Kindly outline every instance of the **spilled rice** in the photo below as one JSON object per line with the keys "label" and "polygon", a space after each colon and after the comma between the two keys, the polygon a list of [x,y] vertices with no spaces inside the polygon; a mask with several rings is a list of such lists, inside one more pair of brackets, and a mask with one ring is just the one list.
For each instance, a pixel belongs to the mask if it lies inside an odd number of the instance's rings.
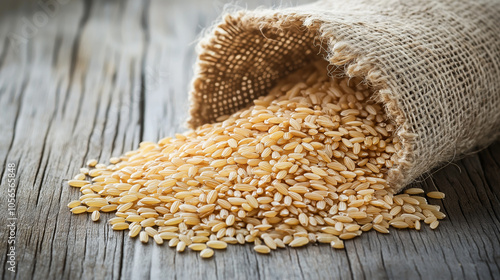
{"label": "spilled rice", "polygon": [[[282,81],[266,96],[255,100],[253,106],[221,119],[219,123],[204,125],[193,131],[162,139],[158,143],[142,142],[139,149],[110,160],[110,165],[101,164],[92,159],[68,185],[80,188],[82,197],[67,204],[73,214],[92,213],[92,220],[98,221],[102,212],[115,212],[116,216],[108,221],[114,230],[128,230],[129,237],[138,237],[141,242],[148,243],[150,239],[159,244],[167,243],[179,252],[189,249],[198,252],[202,258],[211,258],[215,250],[225,249],[228,244],[254,243],[255,252],[266,254],[278,248],[303,246],[313,242],[329,243],[334,248],[344,248],[344,240],[354,238],[372,229],[382,233],[389,233],[389,228],[411,228],[419,230],[424,222],[434,229],[445,216],[438,206],[428,204],[422,189],[412,188],[401,194],[394,194],[386,180],[387,170],[397,162],[397,153],[401,148],[398,138],[393,136],[396,127],[386,116],[382,107],[370,99],[372,92],[357,79],[328,77],[325,64],[316,63],[291,75]],[[431,198],[445,198],[439,191],[426,194]]]}

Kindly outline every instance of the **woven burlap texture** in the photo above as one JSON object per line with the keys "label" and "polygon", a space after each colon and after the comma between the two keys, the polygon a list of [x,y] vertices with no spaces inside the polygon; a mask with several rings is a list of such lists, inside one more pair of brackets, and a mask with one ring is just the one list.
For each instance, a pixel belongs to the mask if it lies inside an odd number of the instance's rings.
{"label": "woven burlap texture", "polygon": [[188,123],[192,128],[215,121],[218,116],[230,114],[248,105],[253,99],[266,94],[278,79],[316,59],[323,58],[330,62],[330,67],[343,70],[347,76],[360,76],[375,89],[375,98],[383,103],[389,115],[397,125],[397,134],[404,148],[398,153],[399,161],[389,172],[388,181],[397,192],[412,181],[441,163],[452,160],[465,153],[486,146],[500,134],[500,1],[419,0],[415,1],[359,0],[319,1],[318,3],[292,8],[232,12],[206,34],[198,46],[199,55],[191,96],[191,118]]}

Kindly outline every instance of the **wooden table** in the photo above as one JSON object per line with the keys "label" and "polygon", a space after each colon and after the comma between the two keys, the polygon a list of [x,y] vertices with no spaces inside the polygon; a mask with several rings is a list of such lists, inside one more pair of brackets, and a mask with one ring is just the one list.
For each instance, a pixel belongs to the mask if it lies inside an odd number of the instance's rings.
{"label": "wooden table", "polygon": [[[1,172],[0,207],[0,279],[156,279],[161,278],[178,279],[418,279],[500,278],[500,142],[424,176],[414,184],[428,191],[437,189],[446,193],[447,197],[440,205],[448,216],[437,230],[431,230],[426,226],[420,231],[392,229],[389,235],[371,232],[346,243],[346,250],[334,250],[327,245],[313,245],[298,249],[282,249],[267,255],[257,255],[250,246],[231,246],[208,261],[191,252],[177,253],[167,246],[145,245],[121,232],[114,232],[105,221],[93,223],[87,215],[72,215],[65,204],[79,197],[79,191],[66,184],[91,157],[103,161],[137,147],[141,140],[153,141],[184,130],[183,123],[188,115],[188,88],[195,59],[194,46],[199,33],[213,22],[222,11],[223,3],[219,1],[68,1],[61,1],[49,6],[28,2],[4,5],[0,19],[0,168]],[[9,251],[10,217],[16,218],[15,243],[16,274],[9,271]],[[17,206],[11,217],[8,209],[9,180],[13,176],[16,180],[14,186]],[[268,6],[280,1],[258,1]],[[104,221],[114,214],[105,214]],[[248,7],[253,8],[258,5],[252,2]]]}

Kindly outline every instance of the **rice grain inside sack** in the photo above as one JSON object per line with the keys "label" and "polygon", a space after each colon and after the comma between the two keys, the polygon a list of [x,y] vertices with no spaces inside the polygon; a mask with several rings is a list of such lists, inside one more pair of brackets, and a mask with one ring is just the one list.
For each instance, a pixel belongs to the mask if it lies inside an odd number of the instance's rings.
{"label": "rice grain inside sack", "polygon": [[266,95],[279,79],[319,58],[329,61],[329,70],[339,69],[349,77],[359,77],[374,90],[373,98],[383,104],[389,117],[397,126],[396,136],[401,140],[402,149],[398,153],[398,160],[388,172],[388,182],[396,192],[421,175],[441,163],[455,158],[466,152],[484,147],[497,138],[500,130],[500,3],[492,0],[466,1],[444,0],[393,1],[385,0],[351,0],[347,1],[320,1],[312,4],[292,8],[271,10],[239,11],[228,15],[206,35],[200,44],[196,75],[193,83],[190,127],[195,127],[216,121],[220,116],[229,115],[246,106],[259,96]]}

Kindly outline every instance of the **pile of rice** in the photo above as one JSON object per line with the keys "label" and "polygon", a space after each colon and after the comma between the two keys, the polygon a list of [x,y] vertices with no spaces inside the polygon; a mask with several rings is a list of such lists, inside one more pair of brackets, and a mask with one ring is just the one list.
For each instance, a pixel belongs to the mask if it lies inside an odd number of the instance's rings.
{"label": "pile of rice", "polygon": [[[129,235],[147,243],[150,237],[160,245],[167,239],[170,246],[182,252],[187,247],[206,258],[213,255],[213,249],[224,249],[229,244],[254,243],[254,250],[260,253],[269,253],[272,249],[303,246],[313,242],[330,243],[333,248],[344,248],[344,242],[372,229],[382,233],[389,233],[389,227],[421,229],[422,221],[434,229],[445,216],[437,205],[429,205],[420,188],[407,189],[405,194],[395,194],[386,181],[387,170],[397,163],[397,154],[401,149],[398,138],[394,136],[395,126],[387,117],[381,105],[371,99],[373,92],[359,80],[328,73],[326,63],[318,61],[290,75],[273,88],[268,95],[255,100],[252,106],[220,119],[218,123],[204,125],[193,131],[162,139],[158,143],[142,142],[139,149],[110,160],[111,165],[99,164],[93,159],[68,185],[80,188],[83,195],[68,205],[75,214],[91,212],[93,221],[99,220],[100,212],[116,212],[116,217],[109,220],[114,230],[129,230]],[[445,198],[443,193],[433,192],[427,195],[433,198]]]}

